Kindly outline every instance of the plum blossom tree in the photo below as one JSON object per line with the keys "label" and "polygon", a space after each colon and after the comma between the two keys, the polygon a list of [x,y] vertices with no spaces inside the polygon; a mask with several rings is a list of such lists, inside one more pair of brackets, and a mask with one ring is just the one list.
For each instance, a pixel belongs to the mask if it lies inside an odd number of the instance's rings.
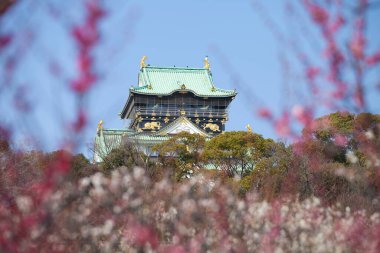
{"label": "plum blossom tree", "polygon": [[[203,148],[210,162],[218,160],[220,166],[226,166],[231,174],[240,173],[256,190],[239,197],[227,184],[204,173],[179,183],[164,176],[158,180],[152,180],[146,169],[132,166],[137,164],[119,163],[107,173],[82,173],[74,180],[69,176],[73,169],[87,167],[87,160],[62,150],[46,156],[39,152],[25,152],[12,148],[11,134],[6,127],[0,126],[0,252],[257,252],[376,252],[380,247],[380,217],[378,208],[380,187],[379,158],[379,119],[377,115],[366,114],[338,113],[314,120],[315,107],[311,104],[295,106],[278,117],[268,108],[258,108],[259,115],[271,122],[280,135],[296,137],[296,128],[292,123],[294,118],[304,130],[302,137],[288,147],[265,139],[260,135],[244,132],[224,133],[207,143],[197,136],[182,135],[171,141],[172,147],[162,146],[162,153],[175,152],[183,162],[195,166],[201,159],[200,153]],[[324,63],[317,64],[300,51],[294,50],[302,64],[303,74],[313,97],[333,110],[348,109],[356,113],[368,110],[369,104],[365,74],[371,69],[378,68],[380,62],[379,49],[369,53],[368,42],[365,35],[366,14],[373,3],[363,0],[357,1],[352,16],[344,12],[344,1],[312,1],[304,0],[302,4],[324,41]],[[76,46],[76,73],[67,83],[75,99],[75,118],[68,123],[70,136],[64,146],[76,149],[88,120],[86,113],[86,97],[99,78],[93,53],[100,40],[100,24],[106,12],[100,0],[87,0],[84,6],[84,19],[70,27],[70,35]],[[4,87],[16,83],[14,73],[28,47],[18,41],[20,37],[9,33],[3,33],[0,28],[0,51],[5,58],[1,78],[0,92],[8,91]],[[26,114],[30,109],[24,89],[16,87],[17,109]],[[0,14],[4,16],[14,2],[1,1]],[[344,26],[352,29],[343,42],[338,37]],[[346,202],[359,203],[355,210],[336,195],[351,196]],[[266,200],[259,195],[261,189],[270,189],[273,194]],[[361,204],[362,199],[351,193],[361,193],[373,209]],[[347,78],[347,71],[352,71],[354,78]],[[33,39],[29,32],[22,40]],[[300,198],[280,193],[292,193]],[[326,203],[334,198],[340,200]],[[326,84],[331,85],[324,90]]]}

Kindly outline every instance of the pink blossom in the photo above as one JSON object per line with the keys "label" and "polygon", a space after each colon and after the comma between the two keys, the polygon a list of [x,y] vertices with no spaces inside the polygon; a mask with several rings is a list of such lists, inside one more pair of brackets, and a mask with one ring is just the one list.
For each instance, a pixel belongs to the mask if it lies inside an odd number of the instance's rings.
{"label": "pink blossom", "polygon": [[346,136],[338,134],[336,134],[334,139],[334,143],[338,146],[341,146],[342,147],[347,145],[348,144],[348,140]]}
{"label": "pink blossom", "polygon": [[158,245],[158,238],[155,232],[149,227],[145,225],[133,225],[127,229],[125,236],[129,239],[131,239],[133,243],[141,247],[148,243],[150,244],[152,248],[156,248]]}
{"label": "pink blossom", "polygon": [[355,23],[356,31],[355,31],[352,39],[349,46],[350,46],[351,51],[355,58],[359,59],[363,59],[364,55],[364,49],[366,41],[364,35],[363,29],[364,25],[364,20],[361,18],[360,18],[355,21]]}
{"label": "pink blossom", "polygon": [[104,9],[100,7],[99,0],[92,0],[86,2],[86,8],[88,12],[89,14],[90,12],[89,19],[94,20],[100,19],[100,18],[104,17],[106,13]]}
{"label": "pink blossom", "polygon": [[292,109],[292,114],[299,122],[305,126],[306,126],[310,125],[313,119],[311,110],[304,107],[300,105],[294,105]]}
{"label": "pink blossom", "polygon": [[93,60],[91,56],[91,52],[99,38],[99,29],[98,25],[100,18],[104,17],[104,12],[101,7],[98,0],[94,0],[90,1],[87,1],[86,4],[87,15],[86,20],[83,24],[75,26],[72,30],[72,34],[79,48],[79,52],[77,57],[78,67],[79,72],[78,77],[74,79],[71,83],[71,88],[76,92],[82,94],[88,91],[96,81],[96,77],[93,71],[94,66]]}
{"label": "pink blossom", "polygon": [[86,113],[82,110],[80,110],[77,116],[77,118],[73,126],[74,130],[74,131],[78,132],[81,131],[86,124],[87,122],[87,118]]}
{"label": "pink blossom", "polygon": [[346,22],[345,18],[341,15],[338,15],[338,16],[335,21],[331,26],[330,29],[330,33],[333,34],[337,32]]}
{"label": "pink blossom", "polygon": [[284,137],[289,136],[290,132],[289,119],[289,114],[286,112],[284,112],[281,118],[275,122],[275,129],[278,135]]}
{"label": "pink blossom", "polygon": [[329,14],[328,13],[325,9],[320,6],[316,4],[306,0],[304,2],[312,17],[315,22],[321,25],[326,25],[327,22],[329,18]]}
{"label": "pink blossom", "polygon": [[306,70],[306,77],[311,81],[313,81],[317,75],[318,76],[320,73],[320,68],[316,67],[308,67]]}
{"label": "pink blossom", "polygon": [[87,73],[91,71],[91,65],[93,61],[93,60],[89,54],[87,53],[89,52],[81,51],[78,58],[78,64],[79,70],[83,73]]}
{"label": "pink blossom", "polygon": [[379,63],[380,63],[380,49],[377,49],[379,50],[372,55],[366,58],[366,63],[371,66],[375,65]]}
{"label": "pink blossom", "polygon": [[364,53],[365,39],[362,33],[356,33],[353,38],[350,44],[350,48],[352,53],[357,59],[361,59],[364,57]]}
{"label": "pink blossom", "polygon": [[346,95],[347,89],[347,85],[344,83],[340,81],[339,80],[336,84],[336,90],[331,94],[333,98],[338,99],[343,99]]}
{"label": "pink blossom", "polygon": [[189,252],[185,250],[183,246],[179,245],[170,245],[168,246],[161,246],[158,251],[158,252],[167,253],[184,253]]}
{"label": "pink blossom", "polygon": [[6,34],[8,35],[1,35],[0,38],[0,50],[4,48],[9,45],[12,41],[13,38],[11,34]]}
{"label": "pink blossom", "polygon": [[77,41],[79,46],[83,48],[90,47],[95,43],[98,38],[98,35],[96,31],[91,27],[87,25],[83,26],[77,26],[73,28],[72,33],[74,37]]}
{"label": "pink blossom", "polygon": [[76,92],[82,94],[88,91],[92,86],[96,80],[96,76],[94,74],[90,73],[83,73],[79,78],[71,82],[71,88]]}
{"label": "pink blossom", "polygon": [[339,79],[340,69],[341,65],[344,61],[345,59],[343,55],[339,49],[338,48],[334,40],[330,38],[328,41],[328,45],[325,53],[327,58],[329,59],[330,66],[330,70],[329,77],[330,78],[334,81]]}
{"label": "pink blossom", "polygon": [[260,117],[269,119],[272,118],[272,115],[269,109],[264,107],[260,108],[259,107],[258,113]]}

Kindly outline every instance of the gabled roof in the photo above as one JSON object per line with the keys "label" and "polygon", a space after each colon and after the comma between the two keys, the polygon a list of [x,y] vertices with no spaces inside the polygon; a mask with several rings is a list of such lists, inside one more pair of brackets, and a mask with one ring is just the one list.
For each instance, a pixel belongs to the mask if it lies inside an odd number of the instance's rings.
{"label": "gabled roof", "polygon": [[155,144],[160,143],[169,139],[170,139],[170,136],[153,135],[150,133],[138,133],[131,129],[106,129],[102,128],[97,134],[95,138],[94,149],[94,162],[101,162],[112,150],[120,147],[122,143],[123,138],[126,137],[130,140],[142,145],[146,144],[151,145]]}
{"label": "gabled roof", "polygon": [[213,82],[211,73],[209,69],[201,68],[185,68],[175,67],[169,68],[146,66],[148,67],[143,67],[139,73],[138,80],[138,86],[129,88],[132,93],[151,95],[169,95],[177,91],[186,91],[191,92],[197,96],[204,97],[231,97],[236,96],[237,92],[234,90],[229,90],[216,88]]}
{"label": "gabled roof", "polygon": [[158,131],[155,135],[162,136],[172,135],[177,134],[183,131],[188,132],[192,134],[199,134],[206,137],[209,137],[210,135],[196,125],[187,118],[182,116],[181,116],[171,123]]}
{"label": "gabled roof", "polygon": [[120,147],[122,143],[123,137],[127,137],[130,140],[135,142],[139,145],[153,145],[170,139],[172,135],[174,135],[183,131],[188,132],[192,134],[200,134],[208,139],[213,137],[206,132],[187,118],[183,116],[178,118],[172,122],[168,125],[162,128],[157,132],[147,133],[145,132],[139,133],[131,129],[100,129],[95,138],[94,149],[94,161],[99,162],[103,161],[103,158],[107,156],[113,149]]}
{"label": "gabled roof", "polygon": [[120,147],[123,136],[127,135],[128,134],[133,134],[134,132],[129,129],[103,129],[103,128],[99,130],[95,138],[94,149],[94,162],[98,162],[102,161],[104,157],[110,153],[113,149]]}

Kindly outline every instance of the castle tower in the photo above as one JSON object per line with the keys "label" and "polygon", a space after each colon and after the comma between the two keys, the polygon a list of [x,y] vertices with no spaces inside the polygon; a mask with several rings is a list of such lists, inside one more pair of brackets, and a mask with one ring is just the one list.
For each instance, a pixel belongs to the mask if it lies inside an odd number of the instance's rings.
{"label": "castle tower", "polygon": [[130,93],[126,103],[120,115],[122,119],[130,119],[130,128],[139,133],[156,133],[168,128],[178,119],[183,118],[200,130],[199,132],[204,132],[211,136],[218,134],[225,130],[225,124],[228,119],[227,107],[237,94],[235,90],[228,90],[217,88],[214,84],[210,68],[151,67],[153,66],[142,66],[138,76],[138,85],[130,88]]}
{"label": "castle tower", "polygon": [[[137,85],[130,88],[128,98],[120,114],[121,119],[130,120],[129,129],[98,129],[94,147],[95,151],[104,155],[110,152],[115,146],[120,145],[122,138],[126,138],[137,143],[146,154],[151,155],[151,147],[156,144],[169,139],[171,135],[184,131],[199,134],[209,138],[221,133],[225,130],[225,124],[228,119],[228,106],[238,93],[234,90],[229,90],[217,88],[213,81],[209,63],[205,57],[205,68],[155,67],[145,64],[146,57],[143,57],[138,77]],[[93,160],[101,160],[100,155]]]}

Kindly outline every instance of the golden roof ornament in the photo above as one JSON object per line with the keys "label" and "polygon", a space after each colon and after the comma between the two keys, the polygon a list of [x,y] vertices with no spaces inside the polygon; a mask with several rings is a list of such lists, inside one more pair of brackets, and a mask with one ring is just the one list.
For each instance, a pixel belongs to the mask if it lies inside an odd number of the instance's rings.
{"label": "golden roof ornament", "polygon": [[204,60],[204,68],[210,70],[210,66],[209,61],[207,55]]}
{"label": "golden roof ornament", "polygon": [[147,66],[145,62],[145,61],[147,58],[147,56],[143,56],[140,62],[140,68],[143,68]]}
{"label": "golden roof ornament", "polygon": [[249,123],[248,125],[247,123],[246,127],[248,132],[251,133],[252,133],[252,128]]}
{"label": "golden roof ornament", "polygon": [[98,129],[103,129],[103,122],[104,124],[103,120],[100,120],[98,124]]}
{"label": "golden roof ornament", "polygon": [[100,120],[97,127],[97,134],[100,134],[100,131],[103,130],[103,122],[104,124],[103,120]]}

